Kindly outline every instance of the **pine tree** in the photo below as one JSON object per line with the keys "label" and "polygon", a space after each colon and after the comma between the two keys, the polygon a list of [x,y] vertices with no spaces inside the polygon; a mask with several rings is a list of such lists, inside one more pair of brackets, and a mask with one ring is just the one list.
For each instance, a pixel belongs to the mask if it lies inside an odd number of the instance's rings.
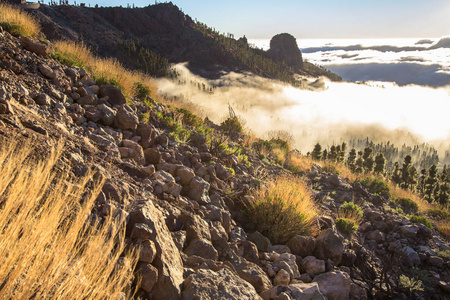
{"label": "pine tree", "polygon": [[356,151],[353,147],[349,153],[349,156],[347,160],[347,165],[352,172],[355,172],[355,163],[357,155],[356,156]]}
{"label": "pine tree", "polygon": [[330,161],[335,162],[337,157],[337,151],[335,146],[333,144],[330,149],[330,154],[329,152],[328,158]]}
{"label": "pine tree", "polygon": [[322,158],[323,161],[327,160],[328,156],[328,152],[326,148],[324,151],[323,149]]}
{"label": "pine tree", "polygon": [[424,197],[427,201],[432,202],[435,200],[435,194],[436,190],[438,187],[437,167],[433,164],[429,169],[427,178],[425,180]]}
{"label": "pine tree", "polygon": [[367,147],[364,149],[363,160],[364,161],[363,163],[365,170],[369,173],[373,171],[374,160],[373,159],[372,154],[373,150],[369,147]]}
{"label": "pine tree", "polygon": [[401,172],[398,161],[397,163],[396,161],[394,164],[394,169],[391,177],[391,181],[395,183],[397,186],[401,184],[402,180],[401,176]]}
{"label": "pine tree", "polygon": [[362,158],[362,151],[358,151],[358,159],[356,160],[355,167],[355,172],[358,173],[363,173],[364,171],[364,162]]}
{"label": "pine tree", "polygon": [[385,163],[386,161],[384,156],[383,153],[380,152],[376,155],[375,160],[375,165],[374,172],[377,174],[383,174],[385,170]]}
{"label": "pine tree", "polygon": [[320,144],[318,143],[317,143],[314,148],[314,149],[311,154],[312,159],[317,161],[321,160],[322,156],[322,148]]}

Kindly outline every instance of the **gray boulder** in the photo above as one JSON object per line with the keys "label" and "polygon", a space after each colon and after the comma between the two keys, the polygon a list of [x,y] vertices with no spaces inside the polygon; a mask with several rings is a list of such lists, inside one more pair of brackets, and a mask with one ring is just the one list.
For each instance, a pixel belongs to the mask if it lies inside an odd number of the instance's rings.
{"label": "gray boulder", "polygon": [[117,87],[113,85],[102,85],[101,87],[100,85],[99,93],[100,97],[103,97],[108,96],[108,102],[113,105],[121,105],[126,104],[126,99],[121,90]]}
{"label": "gray boulder", "polygon": [[115,126],[121,129],[126,130],[131,129],[129,130],[134,130],[136,129],[138,124],[139,124],[139,119],[135,111],[129,106],[125,104],[118,109],[115,119]]}
{"label": "gray boulder", "polygon": [[289,240],[286,245],[290,248],[292,253],[299,256],[304,257],[312,255],[316,246],[316,240],[314,237],[306,236],[296,235]]}
{"label": "gray boulder", "polygon": [[324,260],[331,259],[336,266],[340,263],[344,249],[344,237],[340,234],[334,229],[326,229],[320,233],[316,240],[317,240],[317,244],[314,252],[314,256],[320,259]]}
{"label": "gray boulder", "polygon": [[351,284],[352,282],[348,274],[340,271],[335,271],[333,272],[329,272],[321,274],[315,277],[313,282],[317,282],[319,286],[320,291],[323,295],[327,297],[328,300],[348,300],[350,295]]}

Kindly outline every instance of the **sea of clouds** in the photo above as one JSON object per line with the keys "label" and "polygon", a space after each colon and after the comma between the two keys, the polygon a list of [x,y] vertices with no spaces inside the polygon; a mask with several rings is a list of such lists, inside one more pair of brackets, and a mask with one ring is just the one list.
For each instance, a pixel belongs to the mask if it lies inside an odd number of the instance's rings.
{"label": "sea of clouds", "polygon": [[[318,86],[322,88],[298,89],[280,82],[266,79],[250,74],[229,73],[216,80],[208,80],[190,73],[185,63],[176,66],[180,76],[177,80],[160,79],[158,85],[161,95],[174,96],[190,105],[194,104],[209,118],[218,123],[228,116],[228,105],[232,106],[236,113],[246,119],[246,127],[262,138],[269,132],[281,130],[290,132],[294,138],[296,147],[304,153],[311,150],[317,141],[326,147],[353,138],[364,138],[368,137],[376,142],[390,141],[398,145],[405,143],[411,145],[427,141],[442,151],[450,149],[450,79],[437,86],[430,84],[398,84],[388,76],[376,81],[360,76],[357,81],[366,81],[362,83],[345,82],[337,83],[322,79],[314,84],[315,79],[310,78],[311,86]],[[362,52],[375,50],[345,50],[349,58],[342,58],[346,53],[341,50],[327,50],[329,54],[312,52],[320,60],[327,56],[332,62],[327,67],[334,65],[352,67],[356,70],[369,63],[351,63],[357,51],[362,57]],[[391,74],[389,66],[402,64],[398,61],[389,63],[381,54],[376,63],[374,57],[371,64],[379,64],[387,67],[386,73]],[[450,58],[447,53],[447,61],[440,57],[434,58],[434,64],[439,60],[440,72],[449,75],[445,69],[449,67]],[[305,53],[303,57],[313,62],[310,54]],[[392,45],[399,49],[409,45]],[[366,68],[367,74],[374,76],[372,71]],[[205,84],[206,90],[199,88],[199,82],[201,87]],[[214,87],[213,92],[209,92],[209,87]],[[346,79],[343,73],[336,72]],[[423,54],[433,50],[424,50]],[[427,62],[422,62],[425,68]]]}

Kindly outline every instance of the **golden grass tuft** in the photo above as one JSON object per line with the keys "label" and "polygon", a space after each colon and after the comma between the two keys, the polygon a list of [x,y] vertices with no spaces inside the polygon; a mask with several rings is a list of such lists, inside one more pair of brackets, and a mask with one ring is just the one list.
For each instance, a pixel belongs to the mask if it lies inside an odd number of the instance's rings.
{"label": "golden grass tuft", "polygon": [[31,15],[24,11],[16,7],[11,6],[4,3],[0,3],[0,26],[14,35],[35,36],[40,33],[40,27],[38,23]]}
{"label": "golden grass tuft", "polygon": [[322,166],[322,162],[318,162],[313,160],[311,157],[299,154],[291,153],[288,156],[287,161],[287,165],[290,167],[294,167],[298,169],[299,171],[304,172],[311,170],[311,169],[314,163],[315,164]]}
{"label": "golden grass tuft", "polygon": [[247,205],[246,210],[248,216],[258,231],[269,238],[273,244],[283,243],[293,236],[298,234],[303,235],[315,235],[318,231],[316,219],[317,215],[317,209],[312,199],[312,195],[304,181],[297,177],[281,177],[269,182],[267,182],[265,186],[255,190],[252,194],[254,200]]}
{"label": "golden grass tuft", "polygon": [[130,297],[133,271],[137,259],[130,253],[121,259],[125,249],[124,235],[125,231],[123,220],[104,219],[102,223],[89,221],[88,217],[91,211],[96,197],[101,189],[101,182],[97,182],[91,190],[87,186],[90,176],[75,180],[69,176],[69,171],[55,170],[62,146],[56,147],[48,157],[42,160],[32,158],[30,145],[19,146],[13,143],[1,141],[0,154],[0,256],[2,260],[0,267],[0,299],[117,299],[123,296]]}
{"label": "golden grass tuft", "polygon": [[77,65],[83,67],[95,77],[93,78],[104,78],[111,82],[115,82],[122,90],[127,97],[134,95],[135,91],[135,83],[139,82],[150,88],[153,97],[157,96],[157,89],[156,84],[153,78],[141,72],[135,71],[131,71],[122,66],[122,64],[115,59],[107,58],[100,58],[94,55],[90,49],[86,45],[77,43],[72,41],[56,41],[54,44],[54,49],[66,63]]}

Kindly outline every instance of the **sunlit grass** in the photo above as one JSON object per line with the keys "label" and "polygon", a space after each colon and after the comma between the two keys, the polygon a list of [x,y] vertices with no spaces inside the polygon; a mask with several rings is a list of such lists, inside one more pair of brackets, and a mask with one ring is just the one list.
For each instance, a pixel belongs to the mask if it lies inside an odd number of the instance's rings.
{"label": "sunlit grass", "polygon": [[76,65],[84,68],[93,75],[95,79],[103,78],[110,82],[116,83],[122,90],[126,96],[132,96],[135,92],[135,83],[139,82],[150,88],[153,98],[157,93],[156,83],[153,78],[141,72],[131,71],[122,66],[122,64],[115,59],[107,58],[100,58],[94,55],[90,49],[83,44],[70,41],[56,41],[54,44],[54,48],[58,59],[59,59],[64,63],[71,65]]}
{"label": "sunlit grass", "polygon": [[89,187],[90,174],[80,179],[73,179],[68,172],[55,168],[63,146],[56,147],[48,157],[40,159],[31,158],[32,151],[30,145],[18,146],[17,144],[1,141],[0,153],[0,256],[2,260],[0,266],[0,299],[115,299],[131,297],[131,285],[136,258],[130,254],[121,258],[125,250],[124,236],[125,232],[124,220],[106,218],[101,222],[89,221],[88,217],[103,183],[98,181]]}
{"label": "sunlit grass", "polygon": [[303,235],[315,235],[318,229],[316,221],[317,209],[312,199],[311,193],[303,180],[297,177],[281,177],[267,183],[264,188],[256,189],[253,193],[254,201],[249,204],[246,208],[248,216],[252,223],[256,225],[256,229],[269,238],[275,244],[286,242],[291,237],[298,234]]}
{"label": "sunlit grass", "polygon": [[24,11],[16,7],[11,6],[4,3],[0,3],[0,24],[3,28],[9,32],[14,35],[35,36],[40,33],[40,26],[31,15]]}

